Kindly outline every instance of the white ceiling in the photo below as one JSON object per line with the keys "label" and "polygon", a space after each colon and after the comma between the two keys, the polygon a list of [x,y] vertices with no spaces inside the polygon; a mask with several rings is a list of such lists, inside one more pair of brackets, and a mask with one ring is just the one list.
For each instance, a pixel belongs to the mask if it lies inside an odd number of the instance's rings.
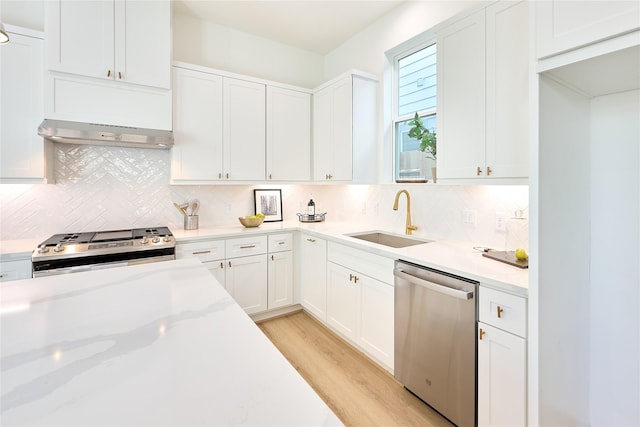
{"label": "white ceiling", "polygon": [[323,55],[331,51],[355,34],[381,17],[395,7],[401,4],[405,0],[353,0],[349,1],[329,0],[322,1],[314,0],[237,0],[233,1],[213,0],[174,0],[174,10],[179,13],[183,13],[198,17],[204,20]]}

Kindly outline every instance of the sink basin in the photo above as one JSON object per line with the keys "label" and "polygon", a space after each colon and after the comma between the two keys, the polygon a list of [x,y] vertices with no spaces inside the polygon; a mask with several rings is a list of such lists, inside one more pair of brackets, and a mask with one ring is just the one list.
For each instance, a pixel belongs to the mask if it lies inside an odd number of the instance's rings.
{"label": "sink basin", "polygon": [[350,234],[346,236],[394,248],[402,248],[410,246],[425,244],[433,241],[424,239],[407,236],[377,231],[370,232],[366,232]]}

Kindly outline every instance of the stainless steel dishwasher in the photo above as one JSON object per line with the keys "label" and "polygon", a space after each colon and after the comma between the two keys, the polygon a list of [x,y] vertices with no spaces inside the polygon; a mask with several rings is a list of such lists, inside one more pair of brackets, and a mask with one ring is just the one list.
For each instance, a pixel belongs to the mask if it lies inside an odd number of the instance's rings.
{"label": "stainless steel dishwasher", "polygon": [[455,424],[462,427],[476,425],[476,352],[477,310],[476,306],[477,282],[400,260],[395,262],[395,363],[394,376],[406,388]]}

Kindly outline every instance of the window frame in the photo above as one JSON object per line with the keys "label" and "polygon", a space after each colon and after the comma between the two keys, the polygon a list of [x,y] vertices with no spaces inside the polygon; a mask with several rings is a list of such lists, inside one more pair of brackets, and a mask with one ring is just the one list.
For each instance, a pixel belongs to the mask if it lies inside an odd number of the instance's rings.
{"label": "window frame", "polygon": [[[391,107],[390,109],[391,143],[393,163],[392,168],[392,178],[394,183],[426,182],[423,180],[399,180],[399,155],[398,146],[397,124],[411,119],[414,116],[415,112],[401,116],[399,116],[399,61],[423,49],[436,45],[436,53],[438,48],[436,44],[436,35],[434,30],[430,29],[402,43],[386,52],[387,58],[391,66]],[[419,116],[423,118],[437,115],[437,101],[436,107],[430,109],[418,111]]]}

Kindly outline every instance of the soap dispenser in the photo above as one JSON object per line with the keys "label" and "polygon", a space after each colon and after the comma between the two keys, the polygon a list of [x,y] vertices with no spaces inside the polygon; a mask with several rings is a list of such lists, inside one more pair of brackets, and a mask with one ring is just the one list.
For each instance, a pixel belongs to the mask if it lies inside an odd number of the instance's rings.
{"label": "soap dispenser", "polygon": [[315,202],[313,201],[312,194],[310,195],[310,199],[307,205],[307,211],[308,219],[310,220],[314,220],[316,211],[315,208]]}

